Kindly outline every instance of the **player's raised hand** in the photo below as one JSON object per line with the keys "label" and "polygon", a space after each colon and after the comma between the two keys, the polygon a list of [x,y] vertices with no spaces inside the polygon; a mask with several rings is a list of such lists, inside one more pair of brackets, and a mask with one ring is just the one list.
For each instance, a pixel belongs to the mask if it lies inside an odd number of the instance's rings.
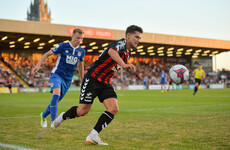
{"label": "player's raised hand", "polygon": [[31,75],[35,74],[33,73],[36,72],[39,70],[42,63],[45,62],[46,58],[47,58],[52,55],[54,54],[52,50],[50,50],[43,55],[42,56],[35,67],[31,70]]}
{"label": "player's raised hand", "polygon": [[129,68],[133,71],[135,72],[136,71],[136,67],[132,64],[126,64],[122,67],[126,69]]}
{"label": "player's raised hand", "polygon": [[36,72],[40,69],[40,65],[36,65],[33,69],[32,67],[31,73],[33,76],[34,72]]}

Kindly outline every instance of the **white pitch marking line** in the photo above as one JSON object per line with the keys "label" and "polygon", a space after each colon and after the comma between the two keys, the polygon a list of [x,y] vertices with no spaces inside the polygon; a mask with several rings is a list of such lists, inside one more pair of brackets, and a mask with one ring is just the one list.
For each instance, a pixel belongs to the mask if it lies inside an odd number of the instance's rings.
{"label": "white pitch marking line", "polygon": [[[168,110],[172,109],[187,108],[198,108],[209,107],[224,106],[229,106],[230,104],[230,103],[225,103],[227,104],[222,104],[206,105],[191,106],[187,106],[179,107],[181,106],[175,107],[166,107],[158,108],[142,109],[126,110],[120,110],[120,112],[134,112],[145,111],[160,110]],[[12,119],[17,118],[15,119],[20,118],[31,118],[35,117],[34,118],[40,117],[39,115],[37,116],[32,116],[16,117],[0,117],[0,121],[2,119]],[[101,112],[90,112],[93,113],[103,113]]]}
{"label": "white pitch marking line", "polygon": [[230,105],[229,103],[225,104],[220,104],[210,105],[206,105],[192,106],[187,106],[179,107],[181,106],[175,107],[171,107],[157,108],[143,109],[129,110],[123,110],[123,112],[132,112],[141,111],[145,111],[160,110],[168,110],[172,109],[187,108],[196,108],[209,107],[222,106],[226,106]]}
{"label": "white pitch marking line", "polygon": [[0,143],[0,147],[9,148],[19,150],[33,150],[31,149],[22,147],[14,145],[4,144],[5,143]]}
{"label": "white pitch marking line", "polygon": [[0,117],[0,119],[12,119],[17,118],[15,119],[20,118],[28,118],[39,117],[41,116],[25,116],[21,117]]}

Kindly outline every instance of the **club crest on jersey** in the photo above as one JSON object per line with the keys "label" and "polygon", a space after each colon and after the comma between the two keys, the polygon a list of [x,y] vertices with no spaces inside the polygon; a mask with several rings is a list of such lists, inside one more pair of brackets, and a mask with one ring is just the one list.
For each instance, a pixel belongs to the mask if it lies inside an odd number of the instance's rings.
{"label": "club crest on jersey", "polygon": [[78,52],[78,56],[81,56],[81,52]]}
{"label": "club crest on jersey", "polygon": [[176,70],[173,71],[177,74],[177,77],[181,78],[181,81],[184,82],[183,73],[184,75],[185,69],[183,68]]}
{"label": "club crest on jersey", "polygon": [[67,50],[65,50],[65,53],[69,53],[69,51]]}
{"label": "club crest on jersey", "polygon": [[75,65],[77,63],[78,59],[78,57],[71,56],[67,55],[66,58],[66,63],[68,64]]}

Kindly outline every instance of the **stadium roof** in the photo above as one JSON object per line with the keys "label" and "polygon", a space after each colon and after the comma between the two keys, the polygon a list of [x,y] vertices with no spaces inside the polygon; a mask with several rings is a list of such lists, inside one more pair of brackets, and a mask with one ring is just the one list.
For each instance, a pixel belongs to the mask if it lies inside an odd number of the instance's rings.
{"label": "stadium roof", "polygon": [[[122,39],[125,35],[125,31],[123,30],[104,29],[78,26],[54,24],[38,22],[28,21],[20,21],[0,19],[0,50],[11,49],[16,49],[38,50],[47,51],[53,47],[57,44],[61,42],[68,42],[73,29],[80,28],[84,30],[85,34],[85,38],[81,46],[87,50],[87,54],[92,54],[97,55],[101,53],[105,48],[115,40]],[[210,39],[189,37],[171,35],[167,35],[150,33],[144,33],[141,42],[136,50],[132,50],[131,54],[135,56],[142,57],[205,57],[209,57],[222,52],[230,50],[230,41]]]}

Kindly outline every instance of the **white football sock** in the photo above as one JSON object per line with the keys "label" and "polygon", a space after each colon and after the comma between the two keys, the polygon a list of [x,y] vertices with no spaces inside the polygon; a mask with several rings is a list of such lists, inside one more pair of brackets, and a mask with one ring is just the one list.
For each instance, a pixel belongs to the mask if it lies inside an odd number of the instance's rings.
{"label": "white football sock", "polygon": [[92,136],[98,136],[98,132],[94,129],[93,129],[90,134]]}

